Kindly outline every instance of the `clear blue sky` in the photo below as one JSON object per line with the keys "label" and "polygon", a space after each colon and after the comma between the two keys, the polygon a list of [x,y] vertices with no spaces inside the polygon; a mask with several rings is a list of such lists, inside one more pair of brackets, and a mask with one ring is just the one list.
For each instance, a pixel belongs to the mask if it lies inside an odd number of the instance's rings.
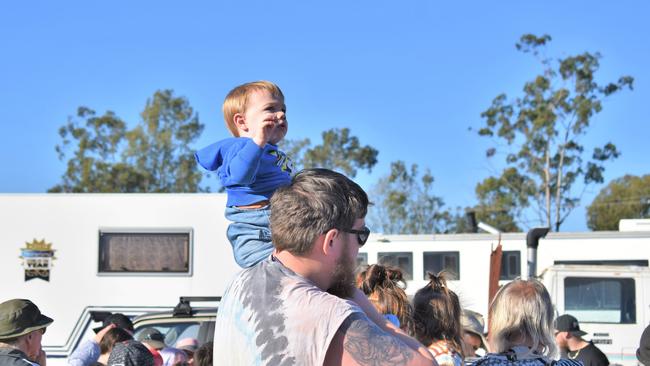
{"label": "clear blue sky", "polygon": [[[649,154],[650,48],[650,4],[646,1],[453,1],[326,1],[246,1],[230,2],[113,1],[19,1],[0,4],[0,157],[2,164],[0,192],[43,192],[57,183],[65,168],[53,149],[59,141],[57,130],[82,104],[102,113],[109,109],[125,120],[135,122],[146,101],[157,89],[170,88],[189,99],[206,127],[197,148],[228,135],[220,113],[220,103],[233,85],[264,78],[278,83],[286,95],[290,128],[287,138],[308,137],[317,142],[323,130],[343,126],[380,151],[378,164],[371,174],[361,174],[356,178],[367,190],[389,170],[390,162],[399,159],[431,169],[436,179],[435,190],[451,207],[473,205],[475,184],[502,167],[483,155],[490,142],[467,130],[482,124],[480,114],[501,91],[515,97],[527,80],[540,70],[532,57],[515,51],[514,44],[523,33],[550,34],[553,38],[548,54],[560,57],[586,51],[603,53],[598,81],[611,81],[626,73],[635,77],[635,90],[610,97],[583,142],[589,148],[612,140],[622,152],[621,158],[607,165],[606,181],[627,174],[650,174]],[[602,186],[589,188],[580,207],[569,217],[563,229],[567,231],[586,231],[584,208]]]}

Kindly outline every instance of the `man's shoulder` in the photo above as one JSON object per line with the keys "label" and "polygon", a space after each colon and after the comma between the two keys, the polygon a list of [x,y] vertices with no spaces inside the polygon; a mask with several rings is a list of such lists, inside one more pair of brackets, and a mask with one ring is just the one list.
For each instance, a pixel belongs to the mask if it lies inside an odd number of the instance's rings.
{"label": "man's shoulder", "polygon": [[0,366],[37,366],[39,364],[33,363],[26,358],[27,356],[21,351],[16,349],[10,348],[0,348]]}
{"label": "man's shoulder", "polygon": [[594,342],[589,342],[589,344],[581,353],[582,357],[578,357],[578,359],[582,360],[585,365],[589,364],[598,366],[603,365],[608,365],[609,361],[606,355],[597,346],[592,343]]}

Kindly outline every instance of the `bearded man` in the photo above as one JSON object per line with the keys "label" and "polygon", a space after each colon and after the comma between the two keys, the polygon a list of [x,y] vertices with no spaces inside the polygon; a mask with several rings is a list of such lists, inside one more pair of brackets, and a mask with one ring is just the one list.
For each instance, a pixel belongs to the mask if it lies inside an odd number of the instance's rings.
{"label": "bearded man", "polygon": [[310,169],[298,173],[289,185],[278,189],[271,198],[271,211],[270,224],[275,252],[270,258],[240,272],[227,289],[220,304],[215,326],[214,355],[215,364],[234,365],[437,365],[426,348],[394,326],[378,313],[362,292],[354,286],[354,271],[358,250],[367,241],[370,231],[365,225],[368,202],[368,196],[358,185],[339,173],[323,169]]}

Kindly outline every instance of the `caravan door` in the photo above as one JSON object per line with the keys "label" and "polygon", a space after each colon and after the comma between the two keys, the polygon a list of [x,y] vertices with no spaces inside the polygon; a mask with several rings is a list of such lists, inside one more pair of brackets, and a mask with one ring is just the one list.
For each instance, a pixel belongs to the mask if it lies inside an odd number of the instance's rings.
{"label": "caravan door", "polygon": [[559,315],[570,314],[578,319],[581,329],[588,333],[584,338],[590,340],[606,354],[611,364],[637,365],[636,354],[640,336],[646,324],[644,290],[647,285],[648,267],[624,266],[583,266],[559,265],[546,272],[544,283],[553,284],[552,296]]}

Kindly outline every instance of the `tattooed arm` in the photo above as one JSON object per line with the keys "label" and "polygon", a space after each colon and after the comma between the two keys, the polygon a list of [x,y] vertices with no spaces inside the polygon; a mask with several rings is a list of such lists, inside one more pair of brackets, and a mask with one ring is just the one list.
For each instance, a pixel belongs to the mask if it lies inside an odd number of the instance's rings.
{"label": "tattooed arm", "polygon": [[402,335],[389,333],[381,329],[363,314],[356,313],[349,316],[339,328],[328,349],[324,365],[340,366],[382,366],[386,365],[403,366],[437,366],[430,353],[422,345],[416,350],[403,341]]}

